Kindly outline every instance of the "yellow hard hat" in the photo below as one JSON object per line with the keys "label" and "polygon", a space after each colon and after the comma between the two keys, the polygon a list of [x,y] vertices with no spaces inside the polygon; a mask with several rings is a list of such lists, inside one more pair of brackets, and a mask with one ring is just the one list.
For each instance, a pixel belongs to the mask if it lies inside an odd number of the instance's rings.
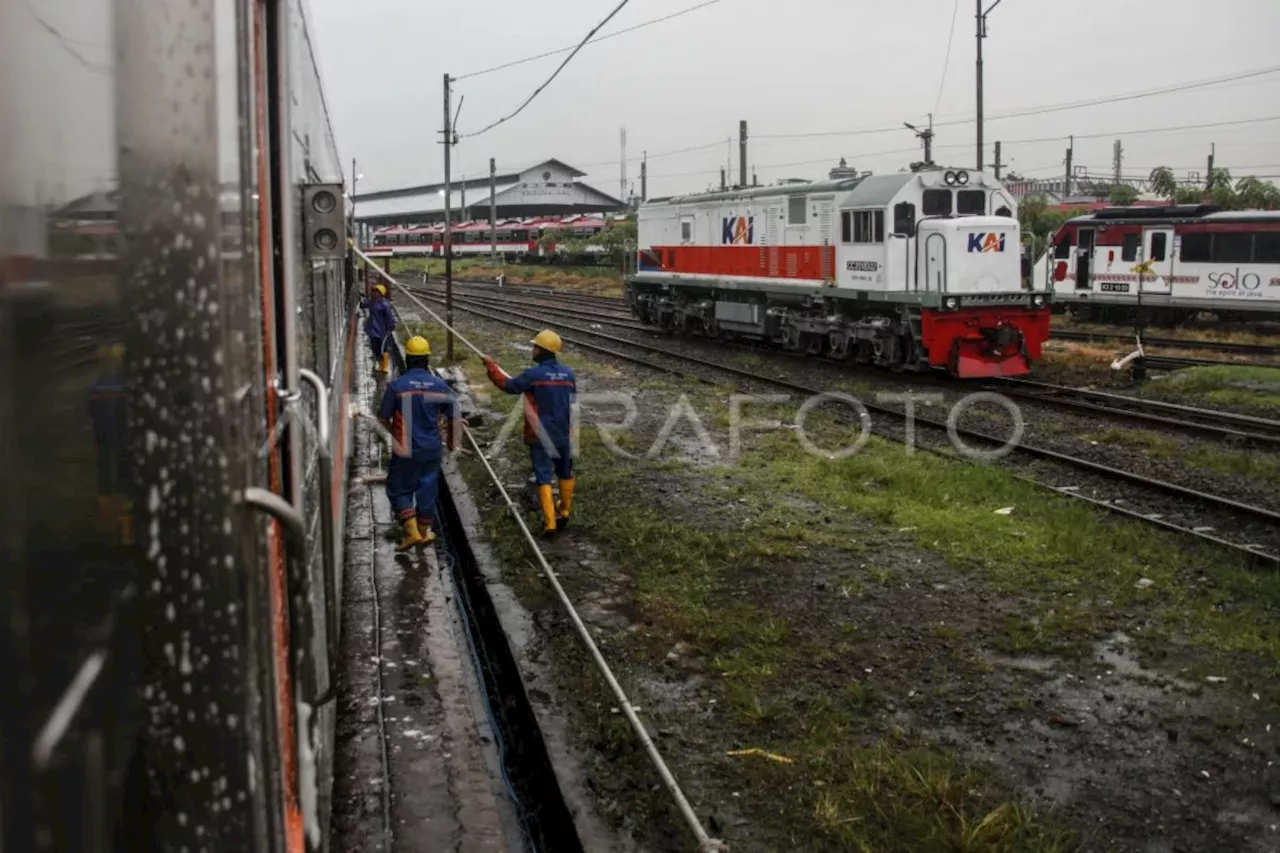
{"label": "yellow hard hat", "polygon": [[529,342],[549,352],[559,354],[562,349],[562,341],[559,335],[550,329],[539,331],[539,333]]}
{"label": "yellow hard hat", "polygon": [[385,296],[386,296],[388,292],[386,286],[379,284],[375,286],[374,290]]}
{"label": "yellow hard hat", "polygon": [[407,356],[426,356],[430,355],[430,345],[427,339],[421,336],[414,336],[406,343],[405,350]]}

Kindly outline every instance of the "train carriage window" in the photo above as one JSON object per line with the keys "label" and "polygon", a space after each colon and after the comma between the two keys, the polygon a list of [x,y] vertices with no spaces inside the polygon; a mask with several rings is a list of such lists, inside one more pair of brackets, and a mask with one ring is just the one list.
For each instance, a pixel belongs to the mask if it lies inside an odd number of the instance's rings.
{"label": "train carriage window", "polygon": [[1181,236],[1180,260],[1184,262],[1209,262],[1212,257],[1212,236],[1207,233],[1188,233]]}
{"label": "train carriage window", "polygon": [[852,223],[853,213],[844,210],[841,214],[841,242],[847,244],[852,242]]}
{"label": "train carriage window", "polygon": [[949,216],[953,213],[952,198],[952,191],[945,189],[931,189],[923,191],[923,216]]}
{"label": "train carriage window", "polygon": [[1280,263],[1280,232],[1255,232],[1255,238],[1254,261],[1258,263]]}
{"label": "train carriage window", "polygon": [[1150,260],[1155,261],[1165,261],[1167,254],[1167,234],[1160,232],[1152,235],[1151,246],[1151,255]]}
{"label": "train carriage window", "polygon": [[1133,262],[1137,260],[1137,255],[1138,249],[1141,244],[1141,234],[1136,233],[1127,233],[1123,235],[1123,244],[1121,256],[1121,260],[1125,262]]}
{"label": "train carriage window", "polygon": [[960,215],[984,215],[986,211],[986,192],[982,190],[958,190],[956,201],[956,212]]}
{"label": "train carriage window", "polygon": [[788,225],[802,225],[806,223],[806,200],[804,196],[788,196]]}
{"label": "train carriage window", "polygon": [[1212,261],[1216,263],[1247,263],[1251,261],[1253,236],[1251,232],[1224,232],[1213,235]]}

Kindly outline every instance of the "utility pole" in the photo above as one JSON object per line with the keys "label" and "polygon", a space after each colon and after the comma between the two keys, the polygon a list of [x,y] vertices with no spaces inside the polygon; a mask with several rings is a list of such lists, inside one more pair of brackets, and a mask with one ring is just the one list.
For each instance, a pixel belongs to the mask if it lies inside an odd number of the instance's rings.
{"label": "utility pole", "polygon": [[1206,190],[1211,189],[1213,176],[1216,150],[1216,143],[1211,143],[1211,148],[1207,161],[1206,184]]}
{"label": "utility pole", "polygon": [[640,198],[642,202],[647,201],[647,151],[642,152],[641,175],[641,187]]}
{"label": "utility pole", "polygon": [[752,169],[752,187],[758,187],[759,185],[758,176],[756,172],[754,166]]}
{"label": "utility pole", "polygon": [[983,39],[987,37],[986,24],[986,18],[1002,0],[997,0],[984,12],[982,8],[984,0],[976,0],[976,134],[977,170],[982,171],[984,164],[984,76]]}
{"label": "utility pole", "polygon": [[496,204],[496,158],[490,158],[490,216],[491,248],[491,260],[494,266],[497,267],[497,240],[496,233],[497,229]]}
{"label": "utility pole", "polygon": [[724,192],[727,188],[726,168],[721,166],[720,171],[720,190]]}
{"label": "utility pole", "polygon": [[747,163],[748,153],[748,125],[746,120],[742,120],[740,123],[739,141],[740,147],[739,157],[740,161],[740,179],[739,184],[742,188],[747,186],[747,175],[748,167]]}
{"label": "utility pole", "polygon": [[620,190],[619,199],[626,203],[627,183],[626,140],[626,129],[624,126],[620,131],[621,164],[620,171]]}
{"label": "utility pole", "polygon": [[1001,141],[996,141],[994,145],[994,162],[993,166],[994,174],[997,180],[1001,180],[1001,173],[1003,166],[1001,155]]}
{"label": "utility pole", "polygon": [[1064,188],[1063,201],[1065,202],[1071,194],[1072,185],[1074,135],[1069,137],[1070,143],[1066,151]]}
{"label": "utility pole", "polygon": [[350,213],[352,237],[355,241],[357,247],[363,246],[362,240],[359,239],[358,228],[355,218],[355,202],[359,177],[357,170],[357,161],[355,157],[352,158],[352,173],[351,209]]}
{"label": "utility pole", "polygon": [[445,259],[446,320],[448,327],[446,331],[446,359],[452,363],[454,355],[454,342],[452,328],[454,319],[453,314],[452,240],[451,204],[450,200],[451,184],[451,150],[454,143],[451,108],[451,78],[447,72],[443,76],[444,92],[443,102],[444,118],[444,212],[445,224],[443,250]]}
{"label": "utility pole", "polygon": [[1113,184],[1119,186],[1122,180],[1123,170],[1123,157],[1124,151],[1122,141],[1118,139],[1114,142],[1113,151]]}

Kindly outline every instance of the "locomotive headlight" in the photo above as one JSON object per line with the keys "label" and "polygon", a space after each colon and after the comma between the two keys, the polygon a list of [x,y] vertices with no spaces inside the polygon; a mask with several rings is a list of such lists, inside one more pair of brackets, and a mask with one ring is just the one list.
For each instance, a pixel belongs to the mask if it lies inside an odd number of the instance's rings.
{"label": "locomotive headlight", "polygon": [[956,183],[961,186],[968,185],[970,178],[969,173],[965,171],[956,172]]}
{"label": "locomotive headlight", "polygon": [[950,297],[945,300],[945,306],[949,309],[955,309],[958,304],[958,300],[954,297]]}
{"label": "locomotive headlight", "polygon": [[312,203],[313,207],[318,213],[325,214],[331,213],[335,210],[337,201],[335,196],[332,192],[322,191],[315,194],[312,198]]}
{"label": "locomotive headlight", "polygon": [[324,252],[329,252],[334,250],[338,244],[338,238],[337,233],[330,229],[324,228],[316,232],[313,239],[314,244],[317,249]]}
{"label": "locomotive headlight", "polygon": [[957,174],[953,171],[947,171],[944,176],[945,183],[949,186],[955,185],[957,180]]}
{"label": "locomotive headlight", "polygon": [[1034,306],[1039,307],[1043,306],[1044,302],[1044,298],[1043,295],[1036,295],[1033,299]]}

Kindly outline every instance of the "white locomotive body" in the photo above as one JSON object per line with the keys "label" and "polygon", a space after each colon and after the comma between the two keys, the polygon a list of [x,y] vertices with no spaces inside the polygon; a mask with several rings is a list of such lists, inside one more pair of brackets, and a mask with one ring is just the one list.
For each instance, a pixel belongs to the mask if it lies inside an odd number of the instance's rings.
{"label": "white locomotive body", "polygon": [[1016,204],[992,175],[931,168],[923,171],[748,188],[656,200],[640,207],[637,272],[627,282],[632,311],[644,322],[673,330],[715,337],[722,334],[773,341],[788,349],[912,371],[940,367],[961,378],[1026,374],[1048,334],[1048,293],[1024,287]]}

